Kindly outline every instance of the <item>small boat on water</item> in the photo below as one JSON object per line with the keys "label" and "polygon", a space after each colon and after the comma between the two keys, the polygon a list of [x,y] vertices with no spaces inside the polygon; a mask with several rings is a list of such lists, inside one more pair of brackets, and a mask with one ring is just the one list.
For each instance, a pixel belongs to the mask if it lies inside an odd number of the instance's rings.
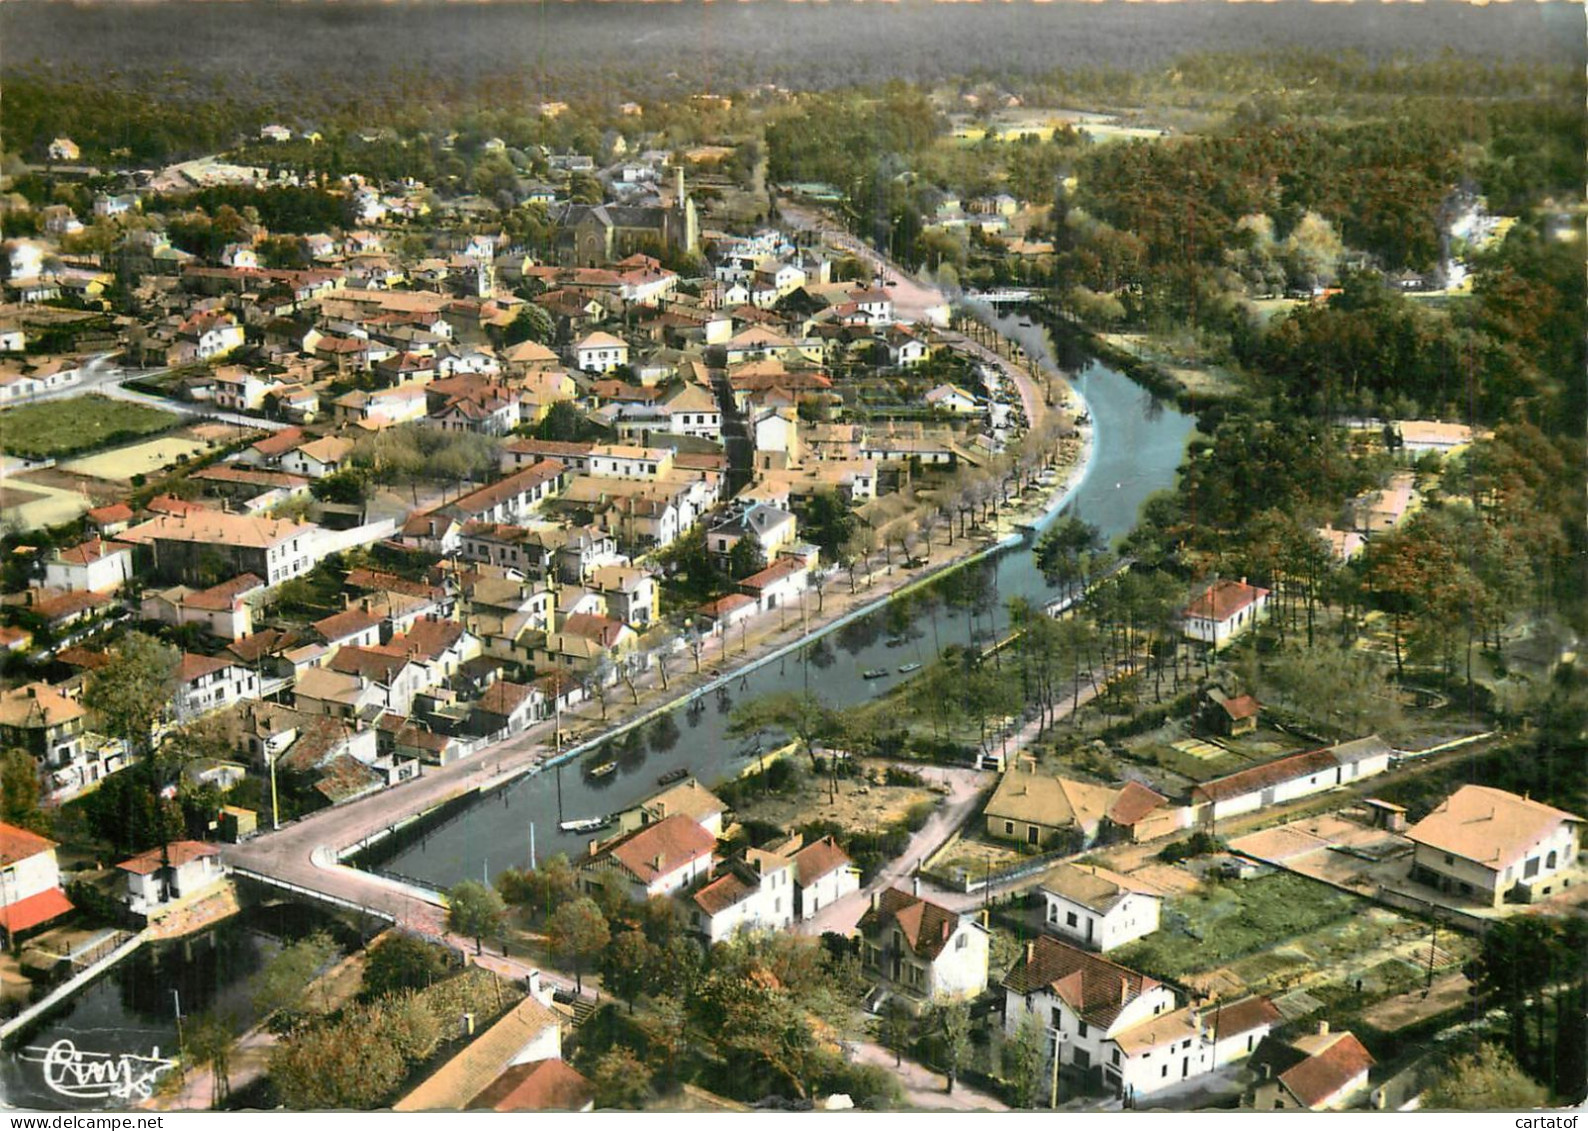
{"label": "small boat on water", "polygon": [[901,636],[888,637],[885,643],[887,647],[892,648],[898,647],[903,645],[907,642],[905,638]]}
{"label": "small boat on water", "polygon": [[885,677],[889,674],[885,669],[866,669],[862,674],[864,679],[869,680],[877,679]]}
{"label": "small boat on water", "polygon": [[588,818],[563,821],[558,825],[561,831],[567,833],[580,833],[594,831],[605,828],[612,823],[612,818],[608,816],[597,816]]}
{"label": "small boat on water", "polygon": [[900,666],[898,669],[899,674],[908,674],[918,670],[923,666],[918,662],[912,662]]}
{"label": "small boat on water", "polygon": [[587,771],[587,775],[592,778],[602,778],[608,776],[616,771],[618,767],[617,762],[613,761],[600,764],[593,767]]}
{"label": "small boat on water", "polygon": [[688,776],[689,772],[688,768],[678,768],[660,775],[657,780],[658,785],[667,785],[681,780]]}

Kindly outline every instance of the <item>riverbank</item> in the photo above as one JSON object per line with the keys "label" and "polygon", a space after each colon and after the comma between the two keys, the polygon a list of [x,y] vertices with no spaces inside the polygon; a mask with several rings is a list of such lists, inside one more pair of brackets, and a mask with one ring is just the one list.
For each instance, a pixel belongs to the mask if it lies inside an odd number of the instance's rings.
{"label": "riverbank", "polygon": [[[1018,543],[1027,530],[1063,506],[1085,478],[1093,451],[1089,429],[1080,433],[1052,487],[999,508],[976,538],[954,537],[951,526],[936,544],[928,544],[916,569],[872,557],[845,587],[836,572],[815,596],[754,617],[737,632],[718,638],[719,652],[713,665],[707,646],[696,671],[670,674],[655,666],[635,680],[621,721],[600,718],[598,704],[586,704],[561,716],[561,728],[583,733],[583,739],[551,760],[545,756],[556,722],[548,720],[455,764],[427,770],[422,776],[347,805],[321,811],[222,853],[232,868],[283,882],[335,903],[353,906],[432,936],[442,933],[441,899],[429,886],[357,870],[340,863],[354,850],[369,846],[443,807],[465,807],[523,777],[580,758],[595,747],[807,646],[813,641],[884,607],[894,596]],[[1045,420],[1049,409],[1027,374],[1009,361],[992,354],[992,361],[1016,384],[1032,428]],[[1079,397],[1059,373],[1052,374],[1071,396]]]}

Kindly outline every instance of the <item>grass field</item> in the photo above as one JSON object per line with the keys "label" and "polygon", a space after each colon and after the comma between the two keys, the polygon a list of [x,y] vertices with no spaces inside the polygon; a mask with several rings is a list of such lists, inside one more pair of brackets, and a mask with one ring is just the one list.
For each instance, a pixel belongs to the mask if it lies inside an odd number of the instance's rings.
{"label": "grass field", "polygon": [[30,404],[0,412],[0,451],[35,459],[67,456],[163,432],[181,422],[180,417],[162,410],[94,395]]}
{"label": "grass field", "polygon": [[1281,873],[1245,881],[1208,885],[1193,894],[1172,898],[1165,903],[1159,932],[1124,947],[1113,957],[1124,965],[1162,976],[1174,978],[1219,967],[1252,953],[1275,950],[1282,941],[1326,927],[1352,915],[1359,901],[1324,885],[1295,875]]}

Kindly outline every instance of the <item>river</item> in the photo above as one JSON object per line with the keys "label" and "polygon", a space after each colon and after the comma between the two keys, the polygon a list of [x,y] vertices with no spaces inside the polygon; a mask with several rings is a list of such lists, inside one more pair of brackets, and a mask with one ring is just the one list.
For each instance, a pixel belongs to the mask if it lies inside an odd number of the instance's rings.
{"label": "river", "polygon": [[[1055,594],[1035,566],[1028,542],[996,553],[976,568],[985,599],[974,620],[961,608],[915,606],[908,629],[881,611],[824,634],[821,644],[770,662],[714,693],[707,693],[582,762],[616,760],[618,771],[596,781],[585,776],[578,761],[522,780],[427,831],[370,858],[369,865],[443,889],[464,879],[492,879],[504,867],[523,867],[530,858],[532,825],[537,859],[559,851],[575,856],[585,849],[588,835],[559,833],[558,822],[619,811],[656,792],[660,774],[684,768],[707,784],[741,772],[754,753],[725,732],[734,703],[779,690],[809,690],[834,707],[846,707],[881,693],[906,678],[896,670],[904,664],[929,661],[939,647],[976,637],[993,640],[1007,623],[1006,602],[1017,595],[1042,604]],[[1094,429],[1093,459],[1083,480],[1068,506],[1112,541],[1131,529],[1147,496],[1171,486],[1195,422],[1114,371],[1093,361],[1084,363],[1072,383],[1088,403]],[[991,321],[1040,360],[1052,363],[1046,332],[1012,315]],[[705,664],[720,665],[717,643],[706,648]],[[874,668],[888,671],[886,678],[865,681],[860,673]],[[831,584],[836,588],[848,583],[840,573]],[[621,697],[614,697],[613,708],[622,711]]]}

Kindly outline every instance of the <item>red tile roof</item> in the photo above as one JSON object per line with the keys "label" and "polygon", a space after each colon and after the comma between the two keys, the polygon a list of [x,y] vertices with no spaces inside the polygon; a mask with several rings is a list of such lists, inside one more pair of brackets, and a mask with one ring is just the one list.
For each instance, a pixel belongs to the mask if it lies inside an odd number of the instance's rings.
{"label": "red tile roof", "polygon": [[1253,996],[1228,1004],[1220,1004],[1215,1011],[1215,1040],[1221,1040],[1249,1032],[1266,1026],[1271,1028],[1282,1023],[1284,1017],[1269,1000],[1260,996]]}
{"label": "red tile roof", "polygon": [[1192,791],[1193,799],[1200,801],[1222,801],[1267,788],[1302,777],[1336,769],[1339,763],[1327,749],[1299,753],[1198,785]]}
{"label": "red tile roof", "polygon": [[803,563],[795,559],[786,557],[779,559],[763,569],[741,580],[738,584],[744,589],[754,591],[762,591],[806,568]]}
{"label": "red tile roof", "polygon": [[436,660],[460,641],[464,633],[463,626],[457,622],[434,617],[425,617],[415,621],[406,633],[393,637],[387,647],[394,652],[417,656],[429,660]]}
{"label": "red tile roof", "polygon": [[1243,581],[1221,579],[1213,583],[1190,603],[1185,610],[1185,616],[1224,621],[1268,594],[1269,590],[1248,585]]}
{"label": "red tile roof", "polygon": [[688,816],[676,815],[645,826],[603,848],[595,859],[611,857],[641,882],[647,884],[692,862],[711,855],[716,845],[716,838]]}
{"label": "red tile roof", "polygon": [[10,933],[24,931],[65,914],[75,908],[60,887],[53,887],[0,907],[0,927]]}
{"label": "red tile roof", "polygon": [[191,653],[183,653],[178,678],[179,682],[185,684],[193,682],[204,676],[224,670],[231,665],[231,661],[221,658],[203,656]]}
{"label": "red tile roof", "polygon": [[545,1111],[580,1111],[594,1100],[594,1086],[577,1071],[560,1059],[553,1058],[510,1066],[491,1084],[466,1104],[468,1110],[493,1110],[499,1112]]}
{"label": "red tile roof", "polygon": [[867,934],[883,930],[891,923],[896,923],[912,951],[921,958],[931,961],[941,953],[960,921],[959,914],[906,892],[891,888],[880,894],[876,907],[868,908],[858,923],[859,929]]}
{"label": "red tile roof", "polygon": [[709,916],[713,916],[744,901],[759,890],[759,885],[750,883],[731,869],[693,894],[693,902]]}
{"label": "red tile roof", "polygon": [[387,684],[410,662],[407,656],[387,649],[348,645],[339,649],[330,661],[329,669],[347,675],[360,675],[368,679]]}
{"label": "red tile roof", "polygon": [[1353,1034],[1345,1032],[1321,1051],[1310,1056],[1279,1076],[1279,1080],[1305,1107],[1314,1108],[1322,1106],[1361,1073],[1371,1068],[1377,1062]]}
{"label": "red tile roof", "polygon": [[327,643],[344,640],[381,624],[381,617],[355,605],[314,622],[313,629],[324,637]]}
{"label": "red tile roof", "polygon": [[0,865],[9,865],[56,848],[56,842],[26,829],[5,823],[0,823]]}
{"label": "red tile roof", "polygon": [[90,520],[100,526],[130,522],[133,516],[133,510],[126,503],[115,503],[105,506],[91,509],[87,512]]}
{"label": "red tile roof", "polygon": [[1238,721],[1255,716],[1259,713],[1260,704],[1256,698],[1250,695],[1243,695],[1238,697],[1224,700],[1220,705],[1230,719]]}
{"label": "red tile roof", "polygon": [[507,718],[538,690],[534,686],[499,680],[490,685],[480,699],[478,705],[480,710]]}
{"label": "red tile roof", "polygon": [[[188,840],[173,841],[169,846],[169,862],[172,867],[180,867],[195,860],[207,857],[218,857],[221,851],[217,846],[203,842]],[[166,849],[157,846],[120,863],[116,866],[121,870],[140,875],[152,874],[164,865]]]}
{"label": "red tile roof", "polygon": [[1154,979],[1043,934],[1030,943],[1003,980],[1002,985],[1018,994],[1026,995],[1039,990],[1050,989],[1084,1020],[1106,1030],[1114,1021],[1125,1004],[1160,985]]}
{"label": "red tile roof", "polygon": [[264,581],[252,573],[246,573],[208,589],[190,594],[181,602],[189,607],[212,610],[231,610],[239,603],[243,595],[263,587]]}
{"label": "red tile roof", "polygon": [[829,835],[802,848],[792,855],[797,868],[797,883],[802,886],[807,886],[841,868],[853,866],[851,860],[837,844],[833,837]]}
{"label": "red tile roof", "polygon": [[620,637],[625,626],[620,622],[600,615],[587,613],[576,613],[567,617],[563,627],[563,632],[591,640],[606,649],[615,645]]}
{"label": "red tile roof", "polygon": [[1133,825],[1155,810],[1167,804],[1168,799],[1136,781],[1130,781],[1125,785],[1111,805],[1106,815],[1114,824],[1126,827]]}

